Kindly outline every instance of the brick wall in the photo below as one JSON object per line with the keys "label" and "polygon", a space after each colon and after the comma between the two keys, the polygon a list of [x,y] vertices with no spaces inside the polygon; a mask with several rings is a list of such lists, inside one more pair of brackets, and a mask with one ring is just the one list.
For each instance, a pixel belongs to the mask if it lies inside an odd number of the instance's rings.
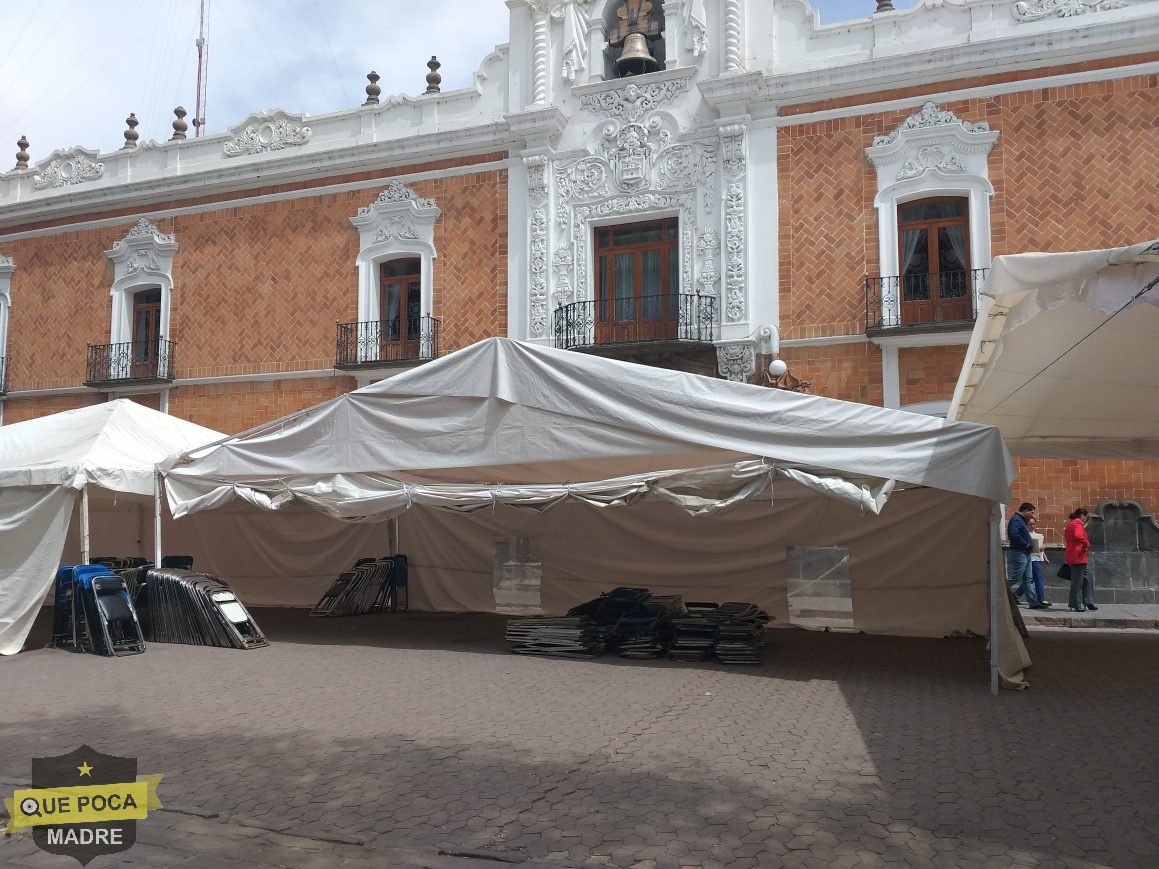
{"label": "brick wall", "polygon": [[[220,376],[332,368],[335,360],[335,323],[357,320],[357,233],[349,218],[377,196],[377,186],[350,192],[313,194],[274,203],[230,207],[153,221],[161,232],[174,234],[180,249],[174,259],[170,335],[175,342],[177,378]],[[17,261],[9,333],[9,391],[74,387],[84,380],[87,343],[108,343],[113,269],[104,253],[131,228],[136,211],[122,225],[28,239],[7,244],[5,252]],[[435,226],[434,315],[443,318],[440,349],[444,353],[487,336],[506,334],[506,171],[488,170],[409,184],[420,197],[433,197],[443,213]],[[271,191],[263,189],[240,192],[239,197]]]}
{"label": "brick wall", "polygon": [[[989,178],[996,191],[991,203],[992,252],[995,256],[1032,250],[1065,251],[1123,245],[1153,237],[1159,229],[1154,203],[1159,201],[1159,162],[1142,156],[1159,153],[1159,76],[1140,76],[1063,88],[1047,88],[991,98],[938,103],[966,121],[986,121],[1001,134],[989,157]],[[912,105],[895,111],[788,126],[781,130],[778,141],[778,177],[781,213],[779,234],[781,330],[784,338],[812,338],[864,332],[864,275],[877,275],[876,173],[864,154],[875,136],[889,134],[920,107],[925,95],[915,89]]]}
{"label": "brick wall", "polygon": [[948,401],[952,399],[962,366],[966,349],[964,345],[905,348],[899,349],[900,393],[900,402],[902,406],[932,401]]}
{"label": "brick wall", "polygon": [[255,381],[185,386],[170,392],[169,413],[228,434],[236,434],[339,396],[355,388],[357,382],[349,376],[297,380]]}
{"label": "brick wall", "polygon": [[1038,507],[1039,527],[1047,530],[1048,542],[1060,542],[1066,518],[1075,507],[1082,506],[1093,512],[1102,501],[1110,499],[1131,499],[1139,502],[1146,513],[1154,513],[1159,505],[1159,462],[1016,459],[1018,476],[1012,490],[1012,506],[1028,500]]}

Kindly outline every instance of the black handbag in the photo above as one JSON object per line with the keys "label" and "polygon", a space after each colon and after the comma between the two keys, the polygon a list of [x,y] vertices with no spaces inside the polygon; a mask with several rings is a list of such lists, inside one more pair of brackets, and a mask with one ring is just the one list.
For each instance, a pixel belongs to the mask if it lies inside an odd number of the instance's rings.
{"label": "black handbag", "polygon": [[1057,573],[1058,578],[1066,580],[1070,580],[1071,576],[1071,566],[1067,563],[1063,563],[1060,567]]}

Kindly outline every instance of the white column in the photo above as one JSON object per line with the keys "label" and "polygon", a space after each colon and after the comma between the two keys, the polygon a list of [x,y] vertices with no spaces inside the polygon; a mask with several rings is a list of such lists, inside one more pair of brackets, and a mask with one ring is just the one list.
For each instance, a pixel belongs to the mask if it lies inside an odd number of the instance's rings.
{"label": "white column", "polygon": [[537,105],[546,105],[548,100],[548,50],[549,46],[548,33],[548,11],[546,3],[532,1],[533,17],[533,51],[532,104]]}
{"label": "white column", "polygon": [[989,647],[990,655],[990,687],[992,695],[998,695],[1000,686],[998,643],[998,610],[999,578],[999,564],[1002,554],[1000,539],[1001,505],[992,503],[989,525]]}
{"label": "white column", "polygon": [[882,355],[883,407],[895,409],[900,408],[900,391],[899,354],[897,346],[882,345],[881,349]]}
{"label": "white column", "polygon": [[724,59],[724,73],[738,72],[744,70],[744,25],[743,10],[741,0],[725,0],[724,9],[725,44]]}

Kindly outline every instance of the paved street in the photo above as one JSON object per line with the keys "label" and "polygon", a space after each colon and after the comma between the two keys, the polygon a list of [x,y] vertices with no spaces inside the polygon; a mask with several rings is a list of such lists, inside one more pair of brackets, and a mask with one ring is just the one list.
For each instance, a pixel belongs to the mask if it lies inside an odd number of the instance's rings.
{"label": "paved street", "polygon": [[[138,824],[140,845],[89,866],[358,866],[497,867],[503,861],[553,867],[932,866],[1159,866],[1159,690],[1159,631],[1033,629],[1031,691],[990,696],[981,640],[913,640],[799,631],[772,631],[762,667],[605,659],[588,662],[519,657],[505,651],[502,617],[401,614],[310,620],[302,612],[255,612],[273,646],[251,652],[155,644],[140,656],[112,660],[41,649],[0,661],[0,779],[7,794],[28,781],[30,758],[67,752],[84,742],[110,754],[137,756],[141,773],[164,773],[159,794],[167,809]],[[75,861],[39,853],[26,833],[0,839],[2,866],[76,866]]]}

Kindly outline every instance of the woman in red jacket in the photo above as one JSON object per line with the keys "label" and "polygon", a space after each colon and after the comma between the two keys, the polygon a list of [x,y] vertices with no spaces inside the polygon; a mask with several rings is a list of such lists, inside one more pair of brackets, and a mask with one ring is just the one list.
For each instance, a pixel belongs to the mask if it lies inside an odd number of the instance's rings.
{"label": "woman in red jacket", "polygon": [[1064,531],[1065,549],[1065,561],[1070,570],[1069,610],[1080,612],[1099,609],[1093,602],[1093,591],[1088,572],[1088,554],[1091,546],[1085,529],[1089,518],[1089,513],[1084,507],[1078,507],[1070,516]]}

